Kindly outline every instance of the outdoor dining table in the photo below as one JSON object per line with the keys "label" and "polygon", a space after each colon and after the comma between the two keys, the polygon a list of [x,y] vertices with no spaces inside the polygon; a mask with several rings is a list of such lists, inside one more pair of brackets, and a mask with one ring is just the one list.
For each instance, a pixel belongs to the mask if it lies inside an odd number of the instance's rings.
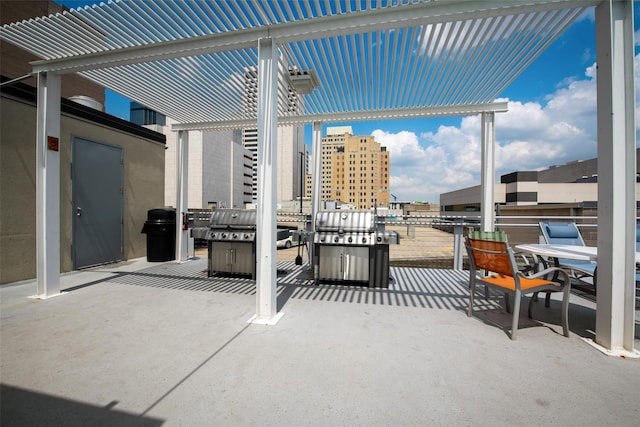
{"label": "outdoor dining table", "polygon": [[[582,246],[558,244],[522,244],[514,246],[519,251],[547,257],[550,257],[555,259],[562,258],[592,261],[597,261],[597,247],[589,246]],[[635,257],[636,263],[640,263],[640,252],[636,252]]]}

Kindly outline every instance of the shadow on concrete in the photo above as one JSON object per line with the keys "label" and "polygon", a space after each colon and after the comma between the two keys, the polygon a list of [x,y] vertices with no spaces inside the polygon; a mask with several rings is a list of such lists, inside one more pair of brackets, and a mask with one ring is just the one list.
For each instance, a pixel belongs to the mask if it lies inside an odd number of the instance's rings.
{"label": "shadow on concrete", "polygon": [[119,401],[113,401],[103,407],[71,400],[4,384],[0,384],[0,395],[2,399],[0,407],[0,419],[3,426],[117,426],[146,427],[161,426],[165,420],[151,417],[132,414],[114,409]]}

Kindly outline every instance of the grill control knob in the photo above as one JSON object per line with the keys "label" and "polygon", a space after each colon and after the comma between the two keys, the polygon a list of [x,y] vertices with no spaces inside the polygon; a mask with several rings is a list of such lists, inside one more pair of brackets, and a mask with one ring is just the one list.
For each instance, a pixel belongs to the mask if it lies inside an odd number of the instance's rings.
{"label": "grill control knob", "polygon": [[380,236],[378,236],[377,239],[378,242],[381,242],[382,241],[382,237]]}
{"label": "grill control knob", "polygon": [[367,243],[367,238],[365,237],[362,238],[362,243]]}
{"label": "grill control knob", "polygon": [[324,236],[320,238],[320,241],[323,242],[325,241],[325,237]]}
{"label": "grill control knob", "polygon": [[244,237],[245,239],[249,239],[250,235],[249,237],[249,234],[245,234]]}
{"label": "grill control knob", "polygon": [[338,243],[337,242],[339,241],[339,237],[337,235],[334,239],[334,242]]}
{"label": "grill control knob", "polygon": [[232,238],[237,239],[238,235],[237,233],[233,233]]}
{"label": "grill control knob", "polygon": [[348,241],[350,244],[353,240],[353,238],[352,237],[348,237]]}

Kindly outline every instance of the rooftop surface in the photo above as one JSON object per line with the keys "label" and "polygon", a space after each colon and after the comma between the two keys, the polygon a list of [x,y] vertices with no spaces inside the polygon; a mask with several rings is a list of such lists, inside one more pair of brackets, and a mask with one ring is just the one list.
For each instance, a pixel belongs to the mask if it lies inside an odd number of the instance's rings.
{"label": "rooftop surface", "polygon": [[27,298],[36,291],[35,281],[0,287],[2,315],[1,333],[2,425],[296,425],[638,425],[640,418],[640,360],[609,357],[596,350],[581,338],[592,338],[595,327],[594,303],[572,294],[569,315],[571,337],[562,336],[559,301],[553,300],[549,309],[539,300],[534,309],[534,321],[523,315],[517,341],[511,341],[506,330],[511,322],[495,295],[489,302],[480,297],[475,317],[466,317],[468,271],[402,268],[391,267],[392,282],[388,289],[370,289],[358,286],[311,284],[306,267],[289,262],[279,262],[278,311],[285,314],[275,326],[246,323],[255,312],[255,282],[244,278],[207,277],[206,258],[196,258],[184,263],[150,263],[143,259],[62,275],[63,295],[42,301]]}

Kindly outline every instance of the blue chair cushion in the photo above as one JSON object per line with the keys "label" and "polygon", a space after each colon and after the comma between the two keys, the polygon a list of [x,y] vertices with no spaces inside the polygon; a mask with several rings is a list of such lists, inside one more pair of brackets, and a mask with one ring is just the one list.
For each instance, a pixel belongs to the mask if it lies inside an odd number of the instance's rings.
{"label": "blue chair cushion", "polygon": [[563,225],[562,226],[550,225],[546,225],[549,238],[577,238],[579,234],[577,228]]}

